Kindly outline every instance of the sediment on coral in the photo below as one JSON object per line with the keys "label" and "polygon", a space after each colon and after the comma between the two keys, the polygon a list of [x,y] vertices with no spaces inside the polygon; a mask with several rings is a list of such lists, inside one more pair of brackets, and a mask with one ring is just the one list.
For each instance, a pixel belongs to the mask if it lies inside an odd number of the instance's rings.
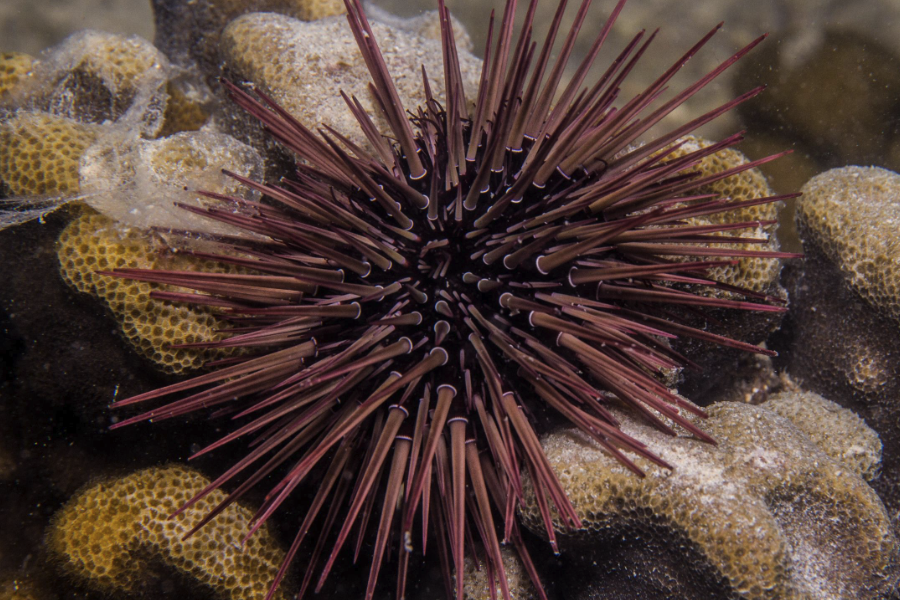
{"label": "sediment on coral", "polygon": [[[726,402],[710,406],[703,428],[719,442],[714,447],[686,437],[670,438],[622,413],[623,431],[646,441],[651,449],[674,467],[671,471],[638,460],[648,476],[636,478],[583,435],[571,429],[553,433],[542,439],[542,446],[584,523],[584,528],[568,532],[558,522],[555,533],[567,564],[561,577],[564,598],[656,599],[660,597],[705,600],[709,598],[760,599],[889,598],[900,570],[900,550],[887,513],[878,496],[855,472],[833,459],[788,420],[763,406]],[[532,491],[523,515],[527,524],[541,532],[541,518]]]}
{"label": "sediment on coral", "polygon": [[882,443],[877,433],[855,412],[812,392],[800,389],[780,391],[770,397],[762,406],[788,419],[833,459],[841,462],[865,480],[871,482],[880,476],[882,459]]}
{"label": "sediment on coral", "polygon": [[[365,148],[370,144],[341,97],[341,91],[358,100],[384,135],[389,131],[388,123],[368,89],[369,77],[367,67],[343,18],[338,17],[306,22],[282,15],[269,13],[252,13],[241,16],[229,23],[222,33],[221,47],[225,73],[235,81],[252,81],[256,88],[270,96],[300,122],[313,129],[326,125],[347,136],[350,141]],[[389,72],[393,75],[400,101],[407,107],[424,106],[421,70],[423,65],[429,75],[436,98],[445,94],[440,40],[422,34],[428,30],[419,24],[417,32],[372,21],[373,33],[386,50],[384,56]],[[268,155],[277,155],[280,151],[269,136],[262,136],[257,125],[232,105],[229,122],[234,134],[268,150]],[[460,65],[466,97],[475,98],[482,62],[468,51],[460,50]],[[436,12],[427,16],[431,22],[437,22]],[[273,63],[270,57],[274,54],[282,59]],[[337,100],[323,102],[323,97]]]}

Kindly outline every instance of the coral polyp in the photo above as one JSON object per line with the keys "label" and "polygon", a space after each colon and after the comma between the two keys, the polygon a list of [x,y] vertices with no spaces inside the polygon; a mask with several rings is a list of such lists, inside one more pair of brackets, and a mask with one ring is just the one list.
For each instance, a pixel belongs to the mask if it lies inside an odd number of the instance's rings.
{"label": "coral polyp", "polygon": [[[249,453],[186,505],[229,483],[241,481],[196,529],[272,475],[276,480],[247,533],[252,536],[304,482],[318,487],[272,590],[279,584],[315,522],[324,524],[300,589],[320,588],[356,527],[364,536],[370,519],[377,520],[366,599],[372,597],[386,554],[397,548],[398,596],[402,598],[411,554],[437,543],[450,593],[461,600],[466,548],[476,546],[508,599],[500,541],[514,545],[543,598],[537,572],[525,551],[516,515],[529,477],[552,546],[554,518],[573,528],[581,523],[541,448],[533,415],[545,407],[579,428],[640,477],[636,457],[669,466],[639,441],[622,432],[608,405],[625,406],[666,433],[684,429],[700,440],[714,441],[683,412],[704,413],[664,385],[663,375],[691,363],[669,344],[681,336],[757,353],[766,350],[681,322],[673,308],[784,311],[779,299],[715,281],[708,271],[734,266],[743,257],[784,258],[790,254],[746,248],[767,241],[737,235],[775,222],[718,220],[696,225],[696,218],[778,201],[778,196],[736,202],[697,190],[770,160],[752,161],[708,175],[692,170],[700,161],[740,141],[739,135],[685,152],[681,138],[760,92],[760,87],[642,145],[637,140],[758,44],[759,38],[670,99],[662,99],[672,77],[716,32],[707,34],[641,93],[623,103],[619,88],[654,38],[638,33],[597,81],[585,84],[588,72],[626,0],[620,1],[567,85],[560,82],[591,1],[584,0],[556,58],[552,53],[567,3],[561,2],[541,50],[531,36],[537,1],[530,2],[519,37],[513,35],[517,1],[509,0],[488,44],[477,97],[466,98],[448,10],[439,2],[446,97],[432,94],[432,73],[421,72],[424,105],[404,108],[359,0],[346,0],[348,22],[371,75],[370,90],[390,133],[386,137],[355,97],[342,96],[368,143],[362,146],[326,125],[314,132],[253,86],[225,85],[230,97],[296,157],[296,173],[274,184],[232,175],[262,197],[260,201],[209,192],[210,206],[184,208],[229,226],[239,234],[207,236],[221,251],[187,250],[198,257],[241,267],[241,274],[120,269],[115,275],[181,288],[153,293],[157,299],[215,307],[231,325],[228,339],[199,345],[214,348],[240,347],[250,351],[194,378],[118,402],[119,407],[166,398],[167,402],[115,425],[172,418],[207,409],[240,422],[237,429],[199,452],[204,454],[231,442],[252,438]],[[433,526],[439,540],[427,541]]]}

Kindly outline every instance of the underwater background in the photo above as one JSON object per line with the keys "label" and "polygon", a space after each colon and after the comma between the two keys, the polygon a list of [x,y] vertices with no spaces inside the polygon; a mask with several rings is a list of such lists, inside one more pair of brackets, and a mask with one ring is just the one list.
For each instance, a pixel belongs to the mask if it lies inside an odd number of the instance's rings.
{"label": "underwater background", "polygon": [[[628,425],[674,457],[691,457],[680,468],[684,478],[654,489],[624,478],[591,452],[572,463],[595,465],[598,474],[574,475],[565,484],[587,491],[579,508],[598,517],[592,536],[574,536],[557,556],[537,533],[527,539],[551,599],[752,598],[863,599],[900,598],[900,201],[900,3],[892,0],[629,0],[588,79],[597,78],[638,30],[662,31],[623,88],[623,99],[641,91],[677,56],[723,20],[726,25],[669,86],[678,91],[764,32],[769,39],[646,135],[668,131],[762,83],[764,93],[694,133],[710,141],[747,131],[727,166],[789,150],[793,153],[758,167],[763,178],[739,182],[717,192],[753,196],[804,193],[783,203],[776,234],[780,249],[807,257],[780,262],[767,291],[784,290],[790,306],[785,318],[740,321],[716,314],[726,333],[778,351],[775,359],[691,347],[684,350],[706,369],[684,375],[677,390],[709,410],[725,459],[656,439],[639,424]],[[184,547],[164,517],[242,456],[242,447],[226,447],[187,463],[188,456],[225,434],[228,424],[197,417],[109,431],[120,416],[109,409],[110,402],[175,382],[212,355],[170,356],[159,348],[185,337],[165,327],[190,320],[191,335],[216,329],[214,319],[172,311],[141,321],[116,293],[147,294],[143,287],[110,289],[89,277],[91,261],[126,255],[149,265],[165,252],[166,242],[106,237],[106,216],[72,203],[27,222],[0,229],[0,584],[0,598],[262,598],[303,514],[301,501],[288,505],[243,553],[238,546],[252,511],[238,507],[223,525]],[[102,126],[129,117],[129,107],[116,108],[117,92],[93,102],[112,109],[63,131],[48,121],[19,119],[27,102],[13,92],[21,53],[49,62],[66,37],[85,28],[146,40],[184,54],[167,58],[181,66],[195,60],[207,76],[226,62],[233,73],[254,64],[249,41],[224,59],[204,46],[198,23],[216,24],[219,3],[238,15],[263,1],[153,1],[103,0],[3,0],[0,9],[0,198],[46,197],[48,189],[29,187],[28,160],[48,179],[71,152],[86,151]],[[471,40],[472,60],[482,55],[490,9],[504,10],[501,1],[448,0],[447,5]],[[435,7],[430,0],[382,0],[370,3],[370,18],[394,30],[424,32],[428,27],[409,23]],[[318,597],[361,598],[366,586],[367,556],[356,566],[345,555]],[[431,555],[410,576],[410,598],[443,597],[440,563]],[[203,164],[261,173],[270,167],[229,146]],[[584,55],[615,2],[597,0],[575,50],[575,63]],[[177,131],[195,129],[217,111],[217,100],[204,97],[180,113]],[[187,107],[200,96],[198,83],[172,76],[168,107],[180,91]],[[90,189],[117,202],[142,191],[122,192],[128,173]],[[42,138],[55,158],[31,157],[12,142]],[[572,461],[571,439],[548,441],[552,461]],[[84,171],[66,188],[65,174],[49,196],[84,193]],[[392,597],[394,564],[388,561],[376,598]],[[557,3],[543,0],[536,28],[548,26]],[[517,574],[516,598],[535,597],[522,571]],[[256,489],[242,499],[251,507],[261,504],[265,493]],[[53,101],[78,111],[78,101],[66,96]],[[477,586],[466,590],[469,598],[491,597]],[[182,18],[181,10],[206,12],[194,21]],[[312,12],[328,2],[296,1]],[[160,149],[160,162],[182,148]],[[124,508],[137,495],[143,508]]]}

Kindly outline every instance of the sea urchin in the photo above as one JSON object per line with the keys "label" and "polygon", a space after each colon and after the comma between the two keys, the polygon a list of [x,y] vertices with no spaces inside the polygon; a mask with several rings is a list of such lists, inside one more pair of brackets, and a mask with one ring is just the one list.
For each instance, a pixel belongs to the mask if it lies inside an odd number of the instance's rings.
{"label": "sea urchin", "polygon": [[[696,225],[688,220],[780,198],[734,202],[697,192],[705,185],[765,162],[755,161],[703,178],[691,170],[700,160],[739,141],[739,136],[681,155],[679,138],[759,93],[758,88],[642,146],[636,140],[759,43],[759,38],[669,100],[660,99],[671,78],[716,32],[712,30],[639,95],[619,104],[620,85],[654,38],[637,34],[596,82],[582,88],[589,69],[626,0],[619,2],[567,86],[559,83],[591,1],[584,0],[555,60],[550,57],[567,2],[561,1],[540,52],[531,37],[537,0],[530,2],[519,37],[513,36],[517,0],[508,0],[493,44],[493,18],[473,113],[464,91],[449,13],[439,0],[446,97],[438,101],[423,70],[424,105],[406,113],[358,0],[345,0],[349,23],[372,77],[371,91],[392,135],[385,138],[357,99],[343,96],[368,143],[361,147],[327,126],[315,134],[264,94],[225,83],[231,97],[297,158],[296,174],[272,185],[233,176],[263,195],[260,202],[209,193],[213,206],[189,209],[252,234],[217,238],[222,254],[194,253],[241,267],[246,274],[119,270],[114,275],[196,290],[156,292],[157,298],[216,307],[235,325],[228,340],[204,345],[254,350],[190,380],[117,402],[116,407],[176,396],[169,403],[116,424],[175,417],[210,407],[245,423],[198,454],[250,435],[252,450],[197,497],[242,475],[243,480],[197,529],[276,470],[280,476],[256,515],[251,536],[313,471],[321,480],[273,588],[280,582],[314,522],[325,523],[302,584],[305,591],[324,557],[316,586],[320,588],[354,527],[358,527],[357,554],[370,516],[379,514],[366,599],[371,598],[387,550],[399,549],[398,597],[402,598],[411,551],[425,551],[430,523],[436,527],[448,588],[463,570],[465,546],[481,549],[489,576],[509,598],[500,550],[501,538],[515,546],[542,596],[541,584],[522,544],[515,513],[523,498],[523,477],[530,477],[553,546],[552,510],[573,528],[580,522],[545,457],[529,417],[538,402],[572,422],[638,475],[642,473],[629,455],[666,464],[618,428],[608,403],[627,406],[671,434],[670,422],[707,441],[713,441],[680,412],[704,413],[660,383],[659,373],[686,364],[667,342],[680,335],[757,353],[757,347],[678,323],[668,309],[675,305],[766,311],[784,310],[772,298],[716,283],[706,272],[745,256],[784,257],[784,253],[734,249],[730,231],[758,227],[760,222]],[[339,530],[327,559],[323,552],[330,528]],[[464,586],[460,575],[450,593],[461,600]]]}

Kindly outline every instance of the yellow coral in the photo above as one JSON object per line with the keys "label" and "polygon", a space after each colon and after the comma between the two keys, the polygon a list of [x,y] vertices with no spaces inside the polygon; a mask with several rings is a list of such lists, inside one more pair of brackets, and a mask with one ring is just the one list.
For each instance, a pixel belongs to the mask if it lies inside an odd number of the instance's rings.
{"label": "yellow coral", "polygon": [[5,52],[0,54],[0,100],[8,94],[30,73],[33,67],[35,58],[27,54],[15,52]]}
{"label": "yellow coral", "polygon": [[72,221],[61,234],[58,247],[61,273],[65,281],[78,290],[97,296],[106,302],[116,317],[126,337],[136,350],[162,367],[166,372],[178,373],[197,368],[212,358],[221,356],[227,351],[221,350],[171,348],[169,345],[218,340],[220,336],[216,331],[225,326],[211,311],[202,308],[170,303],[150,298],[150,292],[164,288],[155,284],[99,275],[97,271],[125,268],[144,268],[225,272],[230,268],[218,262],[196,260],[189,256],[165,253],[155,249],[146,234],[134,229],[122,229],[108,218],[90,210]]}
{"label": "yellow coral", "polygon": [[80,123],[68,118],[37,112],[23,112],[0,125],[0,179],[7,187],[12,195],[26,196],[60,194],[73,194],[79,192],[79,161],[85,149],[95,140],[97,133],[96,127]]}
{"label": "yellow coral", "polygon": [[[263,599],[285,556],[267,527],[262,528],[246,542],[241,543],[249,528],[253,512],[234,503],[190,538],[182,539],[193,525],[225,498],[225,494],[217,489],[176,518],[169,518],[178,508],[209,484],[209,480],[198,472],[180,465],[171,465],[137,472],[121,479],[100,483],[77,494],[55,516],[48,537],[48,545],[52,552],[62,559],[66,569],[100,591],[107,593],[132,591],[138,588],[144,572],[150,565],[161,563],[212,589],[222,597],[237,600]],[[284,598],[288,595],[280,590],[275,597]]]}
{"label": "yellow coral", "polygon": [[[711,272],[712,277],[720,282],[745,288],[754,291],[772,291],[771,287],[776,283],[780,272],[780,260],[775,258],[742,257],[735,266],[715,268]],[[754,168],[728,177],[698,188],[697,194],[716,194],[733,202],[751,200],[775,195],[762,173]],[[691,224],[698,225],[776,220],[782,203],[770,203],[750,207],[746,207],[689,220]],[[701,160],[693,169],[701,179],[747,163],[748,159],[740,152],[732,148],[726,148]],[[723,235],[768,239],[766,244],[737,244],[721,247],[745,250],[777,250],[778,246],[774,234],[775,225],[728,232]],[[687,136],[680,147],[671,154],[672,159],[709,146],[713,143],[693,136]]]}

